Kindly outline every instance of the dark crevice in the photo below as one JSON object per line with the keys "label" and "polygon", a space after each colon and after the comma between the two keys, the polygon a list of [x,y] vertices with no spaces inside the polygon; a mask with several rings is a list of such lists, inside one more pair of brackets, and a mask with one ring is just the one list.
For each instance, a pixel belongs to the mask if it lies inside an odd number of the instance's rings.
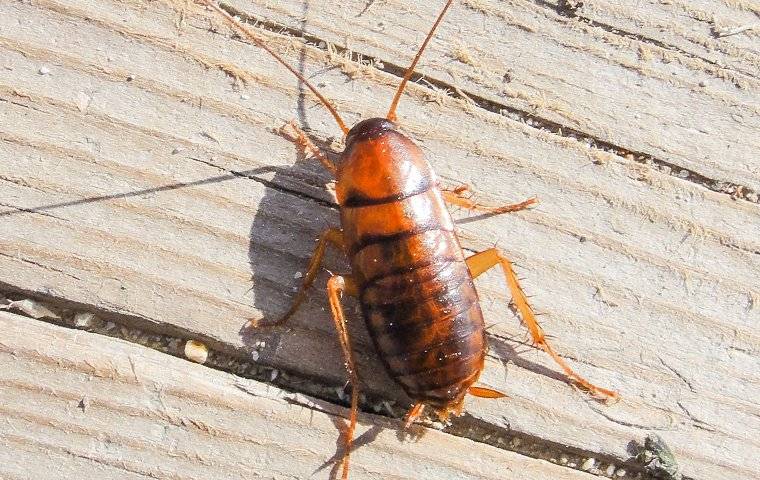
{"label": "dark crevice", "polygon": [[[728,181],[713,179],[694,170],[689,169],[647,153],[626,148],[557,122],[484,97],[475,93],[462,91],[459,87],[443,81],[416,73],[409,79],[421,88],[426,88],[417,82],[422,80],[431,87],[445,91],[453,98],[464,100],[480,109],[519,121],[539,130],[547,131],[564,138],[570,138],[596,149],[605,151],[634,162],[646,165],[664,174],[690,182],[715,192],[726,194],[735,199],[740,199],[760,205],[760,194],[749,187]],[[327,52],[329,48],[357,63],[370,64],[379,71],[402,78],[406,70],[406,66],[400,66],[384,60],[335,45],[328,46],[326,41],[316,36],[282,24],[254,17],[222,2],[221,7],[230,14],[251,25],[264,30],[301,39],[311,47]],[[561,14],[554,5],[546,3],[551,7]]]}
{"label": "dark crevice", "polygon": [[[637,464],[634,457],[625,461],[609,456],[543,439],[537,442],[535,437],[518,432],[506,427],[499,427],[472,416],[467,412],[459,417],[460,421],[454,422],[442,430],[447,433],[504,449],[506,444],[508,450],[533,458],[546,459],[547,453],[556,455],[561,452],[554,463],[559,463],[572,468],[576,468],[589,458],[594,458],[596,465],[616,465],[615,471],[625,470],[626,474],[621,477],[617,476],[613,473],[612,478],[647,478],[641,465]],[[599,476],[607,476],[607,472],[598,472]]]}
{"label": "dark crevice", "polygon": [[[204,365],[215,370],[231,373],[240,377],[275,386],[291,393],[308,395],[326,403],[324,408],[286,398],[284,400],[310,408],[325,411],[335,415],[345,415],[345,412],[334,411],[333,405],[348,406],[348,395],[335,385],[318,376],[310,376],[251,361],[250,352],[237,350],[214,339],[148,318],[127,313],[115,306],[96,307],[59,297],[51,292],[41,293],[21,289],[0,281],[0,303],[13,313],[60,326],[124,340],[184,359],[184,342],[190,339],[202,342],[209,347],[209,357]],[[581,470],[583,465],[593,459],[594,468],[585,470],[596,475],[625,480],[630,479],[655,480],[633,456],[621,459],[558,443],[511,429],[507,420],[506,427],[492,424],[465,413],[446,426],[428,421],[427,426],[440,429],[447,433],[534,458],[546,460],[570,468]],[[382,398],[371,398],[362,396],[361,409],[364,413],[392,419],[402,418],[407,406],[398,406]],[[7,308],[8,302],[32,300],[56,317],[36,318],[28,313]],[[417,426],[407,430],[399,430],[399,439],[421,433]]]}

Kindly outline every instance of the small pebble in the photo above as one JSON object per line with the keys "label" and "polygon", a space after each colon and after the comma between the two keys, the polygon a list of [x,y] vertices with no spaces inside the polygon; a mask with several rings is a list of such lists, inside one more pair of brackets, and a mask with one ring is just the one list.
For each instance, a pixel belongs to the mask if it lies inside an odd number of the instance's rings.
{"label": "small pebble", "polygon": [[206,345],[200,342],[193,340],[188,340],[185,345],[184,352],[185,356],[190,360],[195,362],[201,364],[205,363],[208,357],[208,349]]}
{"label": "small pebble", "polygon": [[24,299],[22,300],[12,301],[9,303],[0,306],[0,310],[8,310],[20,312],[30,317],[37,319],[45,318],[60,319],[60,315],[44,306],[43,304],[31,299]]}
{"label": "small pebble", "polygon": [[260,359],[260,354],[257,350],[255,350],[251,352],[251,357],[254,362],[258,361],[259,357]]}
{"label": "small pebble", "polygon": [[251,97],[247,94],[241,94],[240,98],[243,100],[249,100],[250,98]]}
{"label": "small pebble", "polygon": [[615,472],[615,465],[610,464],[607,468],[605,472],[607,476],[611,477]]}
{"label": "small pebble", "polygon": [[279,375],[279,371],[277,369],[273,369],[270,373],[270,381],[274,381],[278,376]]}
{"label": "small pebble", "polygon": [[705,87],[707,84],[705,80],[703,80],[699,82],[699,86],[701,87]]}
{"label": "small pebble", "polygon": [[559,459],[559,463],[563,465],[565,465],[568,463],[569,459],[567,455],[562,454]]}
{"label": "small pebble", "polygon": [[616,476],[619,477],[624,477],[626,474],[627,473],[625,469],[621,468],[616,471]]}
{"label": "small pebble", "polygon": [[88,328],[92,326],[95,322],[96,317],[93,313],[89,312],[79,312],[74,317],[74,326],[78,328]]}
{"label": "small pebble", "polygon": [[171,151],[172,155],[175,155],[182,152],[184,149],[181,147],[176,147]]}
{"label": "small pebble", "polygon": [[429,424],[430,428],[432,428],[438,430],[442,430],[444,429],[446,425],[443,423],[439,421],[432,421],[430,425]]}
{"label": "small pebble", "polygon": [[50,74],[50,70],[48,67],[44,66],[39,68],[38,73],[41,75],[46,75]]}
{"label": "small pebble", "polygon": [[595,458],[588,458],[582,463],[580,468],[585,471],[589,471],[590,470],[594,467],[596,462]]}

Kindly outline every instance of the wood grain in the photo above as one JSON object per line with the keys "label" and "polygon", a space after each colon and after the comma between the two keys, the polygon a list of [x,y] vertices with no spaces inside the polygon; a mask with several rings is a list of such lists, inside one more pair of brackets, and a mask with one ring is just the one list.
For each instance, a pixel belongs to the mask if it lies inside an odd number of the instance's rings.
{"label": "wood grain", "polygon": [[[324,402],[223,373],[130,343],[90,333],[74,331],[0,311],[0,327],[4,333],[0,345],[0,363],[8,368],[0,369],[0,476],[5,479],[54,478],[93,478],[116,479],[160,478],[173,479],[212,478],[330,478],[340,429],[345,427],[347,411]],[[417,426],[414,439],[399,440],[400,422],[362,414],[352,464],[353,478],[380,479],[396,478],[518,479],[547,478],[590,480],[595,476]]]}
{"label": "wood grain", "polygon": [[[469,401],[466,407],[473,419],[550,442],[624,460],[631,456],[628,446],[654,429],[670,443],[689,477],[737,479],[758,476],[760,393],[760,308],[760,230],[757,201],[735,200],[712,184],[679,177],[679,168],[721,182],[759,190],[756,37],[725,37],[720,68],[703,59],[716,42],[673,41],[674,32],[654,36],[677,61],[641,60],[639,50],[653,32],[641,27],[641,41],[579,24],[544,3],[468,3],[457,8],[420,68],[429,78],[514,109],[519,115],[499,114],[439,94],[425,85],[412,85],[398,112],[407,132],[420,142],[445,184],[469,183],[481,201],[495,205],[538,195],[541,204],[529,212],[478,220],[458,211],[462,242],[472,252],[498,244],[517,262],[527,290],[558,350],[595,383],[620,390],[624,401],[604,408],[568,387],[546,356],[524,345],[525,332],[510,312],[503,279],[491,273],[477,282],[490,328],[491,349],[483,383],[509,393],[508,401]],[[0,30],[0,281],[5,288],[107,312],[139,327],[202,339],[218,350],[247,357],[257,348],[259,362],[338,386],[345,381],[339,350],[319,287],[288,329],[240,333],[245,320],[284,312],[320,230],[338,223],[337,211],[324,185],[330,178],[278,129],[295,117],[323,147],[339,150],[338,131],[325,111],[264,53],[229,36],[211,13],[156,2],[39,1],[4,4]],[[410,8],[398,2],[376,2],[359,17],[360,7],[337,4],[328,11],[280,1],[265,8],[240,2],[237,7],[392,64],[405,65],[437,7]],[[262,29],[260,33],[332,98],[348,123],[383,113],[398,81],[391,75]],[[403,403],[402,394],[382,372],[357,315],[352,320],[366,392]],[[632,29],[643,13],[598,5],[583,14],[611,24],[613,17]],[[457,44],[483,62],[479,67],[451,59]],[[546,122],[565,124],[593,141],[552,133]],[[641,162],[599,145],[600,141],[662,162]],[[707,39],[704,29],[691,30],[685,16],[679,28]],[[723,5],[715,8],[745,17],[747,9]],[[326,267],[340,271],[346,262],[333,257]],[[644,7],[667,17],[668,6]],[[495,80],[506,73],[515,77],[503,86]],[[338,22],[351,26],[338,36]]]}
{"label": "wood grain", "polygon": [[[760,69],[756,35],[715,40],[707,27],[728,22],[750,23],[755,13],[715,2],[705,10],[679,2],[637,2],[635,6],[617,6],[609,2],[596,2],[569,13],[560,2],[525,1],[499,2],[478,0],[464,2],[454,10],[451,21],[444,23],[417,71],[480,98],[496,103],[489,108],[509,109],[511,115],[533,115],[533,121],[552,122],[590,137],[589,142],[614,145],[673,167],[703,174],[714,180],[735,182],[758,191],[760,187],[760,164],[755,153],[760,146],[756,133],[758,128]],[[402,66],[409,64],[426,31],[418,27],[423,18],[435,18],[439,4],[431,2],[412,7],[405,1],[376,2],[361,15],[362,7],[346,0],[338,6],[297,1],[255,3],[248,0],[232,0],[228,3],[239,11],[300,30],[330,42]]]}

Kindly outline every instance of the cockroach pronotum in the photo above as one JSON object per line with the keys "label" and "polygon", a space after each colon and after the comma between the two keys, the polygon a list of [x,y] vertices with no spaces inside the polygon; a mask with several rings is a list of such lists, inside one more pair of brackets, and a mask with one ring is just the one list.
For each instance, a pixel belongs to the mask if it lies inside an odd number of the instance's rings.
{"label": "cockroach pronotum", "polygon": [[420,148],[399,130],[395,111],[403,91],[428,43],[454,0],[447,1],[402,79],[385,118],[371,118],[360,122],[349,130],[334,107],[301,75],[246,27],[210,0],[199,0],[221,15],[254,43],[268,52],[312,91],[333,116],[345,136],[345,149],[334,163],[310,142],[305,133],[292,123],[300,144],[311,152],[335,177],[335,191],[341,217],[341,228],[329,228],[320,237],[300,289],[289,311],[280,319],[267,325],[280,324],[290,318],[305,298],[305,293],[315,280],[328,243],[344,251],[351,262],[351,274],[331,275],[327,283],[328,298],[352,388],[350,419],[342,462],[342,479],[348,479],[350,449],[358,411],[358,377],[341,301],[343,294],[358,297],[370,336],[388,372],[414,402],[405,417],[406,427],[415,421],[427,406],[443,420],[461,412],[466,394],[487,398],[498,398],[505,395],[489,388],[474,386],[483,368],[487,345],[483,317],[473,279],[498,264],[502,269],[516,308],[536,345],[547,352],[575,384],[600,398],[613,399],[618,397],[616,392],[596,386],[574,372],[547,342],[508,259],[495,247],[465,258],[445,203],[496,214],[522,210],[535,203],[535,199],[500,207],[484,207],[462,196],[463,188],[443,190]]}

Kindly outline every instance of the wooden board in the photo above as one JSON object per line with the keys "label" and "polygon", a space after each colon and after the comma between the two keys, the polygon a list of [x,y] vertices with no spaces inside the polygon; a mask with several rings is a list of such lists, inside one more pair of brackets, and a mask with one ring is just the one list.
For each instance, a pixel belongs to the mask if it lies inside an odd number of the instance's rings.
{"label": "wooden board", "polygon": [[[584,141],[622,153],[686,179],[720,190],[732,182],[759,191],[760,167],[756,153],[760,145],[757,134],[760,105],[756,94],[760,85],[760,58],[756,34],[715,39],[709,26],[751,24],[758,11],[709,2],[704,6],[670,2],[638,2],[635,7],[619,7],[610,2],[498,2],[477,0],[461,2],[452,16],[456,20],[444,23],[417,71],[431,78],[441,88],[464,91],[484,108],[551,129],[565,137],[585,136]],[[305,6],[298,0],[259,4],[246,0],[232,0],[228,3],[240,12],[265,21],[273,21],[395,66],[408,66],[426,32],[418,27],[423,18],[434,18],[440,6],[432,1],[412,7],[405,1],[378,2],[366,10],[346,0],[338,7],[324,3]],[[583,4],[579,9],[567,10],[567,4]]]}
{"label": "wooden board", "polygon": [[[483,383],[509,393],[508,401],[470,401],[460,431],[473,424],[624,462],[631,457],[630,444],[654,430],[667,440],[691,478],[750,478],[757,475],[759,413],[760,319],[758,202],[758,91],[754,59],[757,36],[727,37],[722,70],[699,58],[709,53],[674,41],[678,62],[648,61],[645,68],[630,67],[641,48],[672,41],[667,35],[637,40],[588,26],[559,14],[550,3],[468,4],[457,6],[420,68],[438,85],[453,85],[480,104],[448,98],[423,84],[411,86],[399,110],[404,129],[422,145],[445,184],[470,183],[481,202],[497,204],[539,196],[540,206],[528,212],[477,220],[457,211],[463,244],[471,252],[498,244],[517,262],[528,292],[558,350],[595,383],[619,389],[624,401],[604,408],[568,387],[546,356],[524,345],[525,333],[509,310],[503,280],[494,273],[477,282],[491,328],[491,350]],[[133,327],[203,340],[218,352],[248,358],[333,388],[346,381],[337,344],[320,287],[286,330],[240,332],[247,318],[274,317],[286,309],[320,230],[337,224],[338,214],[324,185],[330,178],[278,130],[294,118],[324,147],[339,151],[339,134],[332,120],[273,59],[243,42],[231,40],[219,20],[197,8],[175,9],[160,2],[41,1],[4,5],[0,29],[0,279],[3,288],[94,312]],[[399,2],[375,2],[362,15],[358,5],[338,5],[329,12],[284,1],[266,8],[242,2],[235,7],[391,64],[405,65],[435,13],[432,5],[413,10]],[[260,29],[276,49],[301,68],[336,104],[347,122],[383,114],[399,79],[377,69],[357,66],[341,56]],[[404,404],[403,394],[384,376],[357,315],[351,316],[366,394]],[[457,44],[483,61],[479,68],[450,58]],[[614,11],[599,6],[587,14],[610,24]],[[498,89],[493,80],[505,70],[514,78]],[[328,261],[329,270],[346,268],[337,256]],[[500,116],[485,100],[508,107]],[[334,31],[345,21],[351,36]]]}
{"label": "wooden board", "polygon": [[[48,478],[89,478],[122,479],[157,478],[188,479],[210,477],[234,479],[265,478],[330,478],[335,472],[336,442],[348,411],[321,401],[221,372],[130,343],[90,333],[79,332],[0,312],[0,327],[4,333],[0,346],[0,386],[0,477],[4,479]],[[399,478],[516,479],[548,478],[590,480],[595,476],[417,426],[414,437],[402,442],[397,435],[401,422],[362,414],[352,464],[353,478],[380,479]]]}

